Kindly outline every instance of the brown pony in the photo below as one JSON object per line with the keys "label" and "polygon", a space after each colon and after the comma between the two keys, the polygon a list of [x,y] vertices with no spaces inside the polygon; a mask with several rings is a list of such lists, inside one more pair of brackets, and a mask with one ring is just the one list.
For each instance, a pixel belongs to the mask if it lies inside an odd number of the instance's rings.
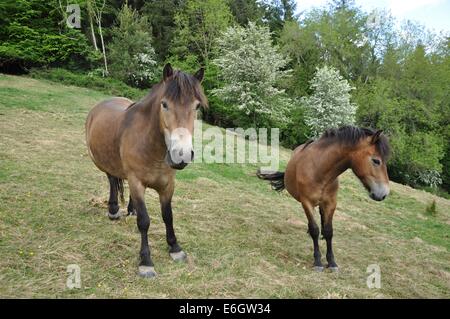
{"label": "brown pony", "polygon": [[258,177],[270,181],[274,189],[280,191],[285,188],[302,205],[308,220],[308,231],[313,240],[314,250],[314,267],[318,272],[323,270],[318,242],[319,236],[319,229],[314,218],[314,207],[319,206],[323,238],[326,240],[327,248],[326,256],[329,268],[333,271],[337,271],[338,267],[334,259],[332,248],[332,241],[333,233],[332,220],[337,201],[338,181],[338,176],[350,168],[360,180],[369,193],[371,198],[378,201],[383,200],[389,193],[389,181],[386,163],[390,150],[388,141],[381,131],[347,126],[337,129],[327,130],[317,141],[311,141],[297,147],[294,151],[285,171],[265,174],[258,171]]}
{"label": "brown pony", "polygon": [[163,68],[163,81],[153,86],[149,94],[136,103],[124,98],[117,97],[99,103],[89,112],[86,122],[86,141],[90,157],[98,168],[107,174],[110,184],[109,211],[108,215],[110,219],[116,219],[120,217],[118,201],[119,192],[123,203],[123,179],[129,180],[130,200],[128,206],[128,214],[137,214],[137,225],[141,235],[139,274],[144,277],[154,277],[156,274],[150,254],[147,235],[150,223],[144,200],[144,193],[147,186],[158,191],[163,220],[166,226],[166,235],[170,256],[176,261],[185,260],[186,255],[177,242],[173,226],[171,202],[174,191],[175,170],[184,168],[194,158],[192,136],[197,111],[200,106],[207,106],[207,100],[200,85],[205,71],[202,67],[194,76],[173,69],[169,63]]}

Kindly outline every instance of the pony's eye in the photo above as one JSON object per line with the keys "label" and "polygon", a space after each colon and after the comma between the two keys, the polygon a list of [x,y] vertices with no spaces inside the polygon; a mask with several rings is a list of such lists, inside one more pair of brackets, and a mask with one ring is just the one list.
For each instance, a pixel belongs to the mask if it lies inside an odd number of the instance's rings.
{"label": "pony's eye", "polygon": [[201,106],[200,103],[197,103],[196,108],[194,108],[198,111],[199,110]]}
{"label": "pony's eye", "polygon": [[377,166],[381,164],[381,161],[377,159],[373,158],[372,160],[373,164],[375,164]]}
{"label": "pony's eye", "polygon": [[168,106],[166,102],[161,102],[161,105],[164,110],[168,110]]}

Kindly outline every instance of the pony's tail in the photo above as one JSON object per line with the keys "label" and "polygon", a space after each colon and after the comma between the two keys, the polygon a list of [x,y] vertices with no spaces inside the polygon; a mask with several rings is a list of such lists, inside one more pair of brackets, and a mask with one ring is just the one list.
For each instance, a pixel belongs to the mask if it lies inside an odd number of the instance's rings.
{"label": "pony's tail", "polygon": [[123,179],[111,176],[111,181],[112,185],[117,191],[119,195],[122,206],[125,202],[124,197],[124,188]]}
{"label": "pony's tail", "polygon": [[261,179],[270,181],[273,190],[280,192],[285,189],[284,178],[285,173],[283,172],[276,172],[262,173],[260,169],[256,172],[257,177]]}

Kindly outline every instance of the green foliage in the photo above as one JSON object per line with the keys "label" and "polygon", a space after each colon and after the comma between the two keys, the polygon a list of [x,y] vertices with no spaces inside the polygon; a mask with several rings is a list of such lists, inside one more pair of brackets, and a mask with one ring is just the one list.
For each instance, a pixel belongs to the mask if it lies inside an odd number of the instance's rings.
{"label": "green foliage", "polygon": [[107,77],[106,78],[95,74],[95,72],[91,72],[87,74],[83,73],[77,73],[58,68],[53,68],[51,69],[32,69],[30,72],[30,76],[34,78],[43,79],[65,84],[94,89],[112,96],[123,96],[131,99],[136,100],[142,97],[146,94],[146,91],[134,88],[127,85],[121,81]]}
{"label": "green foliage", "polygon": [[447,94],[450,77],[449,69],[444,65],[448,58],[439,59],[434,55],[426,53],[423,45],[418,45],[404,60],[400,59],[400,51],[391,48],[384,53],[386,58],[380,69],[381,76],[368,85],[360,86],[356,97],[359,107],[357,114],[358,121],[361,125],[375,127],[383,129],[391,136],[391,142],[393,146],[393,158],[390,164],[390,177],[394,180],[416,186],[424,185],[436,188],[441,184],[447,188],[449,178],[443,166],[448,164],[446,153],[449,143],[444,143],[448,138],[448,115],[450,111]]}
{"label": "green foliage", "polygon": [[53,0],[49,1],[30,0],[12,1],[8,0],[0,3],[0,66],[5,69],[13,68],[26,69],[32,66],[60,65],[65,64],[87,67],[97,60],[98,56],[93,53],[85,37],[79,30],[67,28],[61,21],[62,16],[58,9],[57,1]]}
{"label": "green foliage", "polygon": [[214,53],[214,43],[221,32],[229,26],[232,20],[232,16],[229,8],[225,0],[187,0],[186,4],[180,12],[175,17],[177,29],[176,35],[172,44],[171,51],[173,55],[183,58],[193,53],[197,55],[201,60],[201,62],[208,62]]}
{"label": "green foliage", "polygon": [[310,129],[306,123],[306,110],[304,106],[299,102],[293,104],[289,111],[288,116],[289,120],[281,132],[281,136],[280,136],[283,145],[290,148],[294,148],[310,139],[310,137],[312,134]]}
{"label": "green foliage", "polygon": [[283,28],[284,24],[288,21],[294,20],[294,13],[296,8],[296,4],[295,0],[264,0],[261,4],[264,14],[263,18],[266,24],[269,28],[273,35],[275,42],[279,37],[280,32]]}
{"label": "green foliage", "polygon": [[108,47],[109,51],[110,71],[112,76],[124,82],[141,88],[150,87],[151,82],[154,81],[157,71],[157,64],[155,51],[151,45],[152,38],[149,32],[150,26],[146,17],[140,16],[137,12],[126,5],[124,5],[118,15],[118,26],[112,29],[113,38],[111,43]]}
{"label": "green foliage", "polygon": [[421,185],[437,186],[441,183],[440,174],[442,171],[442,166],[440,160],[444,154],[442,142],[441,138],[431,133],[421,132],[409,133],[399,130],[391,138],[391,143],[393,150],[393,156],[390,165],[389,173],[392,178],[414,186]]}
{"label": "green foliage", "polygon": [[260,22],[263,18],[264,13],[264,9],[260,6],[257,0],[229,0],[229,4],[231,12],[233,15],[235,20],[238,24],[242,26],[246,26],[250,22]]}
{"label": "green foliage", "polygon": [[146,1],[141,11],[142,15],[147,17],[151,25],[153,40],[153,45],[160,60],[163,61],[168,57],[176,28],[175,20],[175,16],[180,9],[181,9],[184,2],[177,0],[154,0],[150,1]]}

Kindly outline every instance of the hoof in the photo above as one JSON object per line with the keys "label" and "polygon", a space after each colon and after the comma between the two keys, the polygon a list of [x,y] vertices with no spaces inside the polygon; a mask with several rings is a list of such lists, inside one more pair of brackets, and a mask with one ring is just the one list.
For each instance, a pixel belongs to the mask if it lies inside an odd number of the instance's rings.
{"label": "hoof", "polygon": [[178,262],[183,262],[187,259],[187,255],[184,251],[180,251],[178,252],[170,253],[171,258],[175,261]]}
{"label": "hoof", "polygon": [[323,272],[324,268],[323,266],[315,266],[313,267],[314,271],[319,272]]}
{"label": "hoof", "polygon": [[339,270],[340,269],[336,266],[331,266],[333,267],[328,267],[331,271],[332,272],[337,273]]}
{"label": "hoof", "polygon": [[153,266],[139,266],[139,276],[145,278],[152,278],[157,276],[157,274],[155,271]]}
{"label": "hoof", "polygon": [[108,212],[108,218],[111,220],[116,220],[120,219],[121,215],[121,211],[119,210],[116,214],[112,214]]}

